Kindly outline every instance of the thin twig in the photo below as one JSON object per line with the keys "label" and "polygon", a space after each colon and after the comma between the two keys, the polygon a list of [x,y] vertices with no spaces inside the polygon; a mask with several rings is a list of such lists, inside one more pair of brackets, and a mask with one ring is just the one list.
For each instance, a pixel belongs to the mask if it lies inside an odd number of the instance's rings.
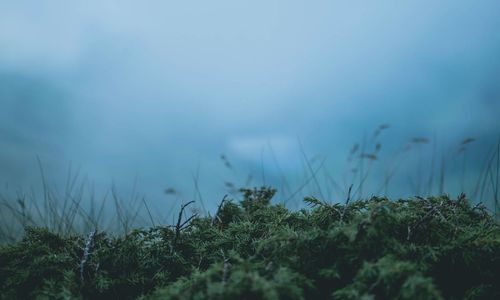
{"label": "thin twig", "polygon": [[84,274],[85,266],[91,254],[92,247],[94,242],[95,236],[97,232],[98,231],[94,230],[88,236],[85,242],[84,250],[80,264],[80,276],[82,283],[84,280]]}
{"label": "thin twig", "polygon": [[152,215],[148,206],[146,202],[144,197],[142,197],[142,201],[146,209],[153,227],[155,227],[155,223],[153,219]]}
{"label": "thin twig", "polygon": [[188,220],[183,223],[181,223],[183,214],[186,207],[195,202],[196,201],[191,201],[182,205],[178,215],[178,218],[177,223],[175,227],[175,234],[174,239],[172,243],[173,247],[173,251],[175,247],[180,236],[180,233],[181,231],[187,223],[193,219],[193,218],[198,215],[195,214],[189,218],[188,219]]}
{"label": "thin twig", "polygon": [[351,184],[348,190],[348,193],[346,201],[341,213],[340,214],[340,221],[343,222],[343,220],[345,213],[347,209],[347,207],[351,198],[351,193],[353,185],[354,184]]}
{"label": "thin twig", "polygon": [[303,156],[312,178],[313,179],[315,184],[322,199],[325,199],[324,195],[323,195],[321,187],[317,178],[316,173],[313,169],[309,159],[307,157],[301,141],[298,137],[298,139],[299,146],[302,156],[303,154]]}
{"label": "thin twig", "polygon": [[219,216],[218,216],[221,209],[225,202],[228,195],[224,195],[224,196],[217,209],[214,218],[212,220],[212,225],[215,225],[215,221],[217,220],[222,223],[222,221]]}

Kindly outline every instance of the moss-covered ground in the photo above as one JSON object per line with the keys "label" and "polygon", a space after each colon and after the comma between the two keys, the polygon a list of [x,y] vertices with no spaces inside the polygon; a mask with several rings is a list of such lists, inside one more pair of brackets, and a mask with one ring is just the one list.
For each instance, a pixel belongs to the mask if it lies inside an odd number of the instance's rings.
{"label": "moss-covered ground", "polygon": [[124,236],[110,236],[98,230],[83,236],[62,236],[41,228],[26,228],[22,241],[0,247],[0,299],[294,299],[500,299],[500,226],[482,205],[471,205],[463,195],[454,200],[445,196],[392,201],[384,198],[374,198],[342,204],[332,204],[313,198],[305,198],[309,208],[291,212],[281,204],[271,204],[274,189],[243,189],[243,201],[237,202],[226,199],[221,203],[215,216],[188,216],[188,203],[183,208],[176,224],[132,231]]}

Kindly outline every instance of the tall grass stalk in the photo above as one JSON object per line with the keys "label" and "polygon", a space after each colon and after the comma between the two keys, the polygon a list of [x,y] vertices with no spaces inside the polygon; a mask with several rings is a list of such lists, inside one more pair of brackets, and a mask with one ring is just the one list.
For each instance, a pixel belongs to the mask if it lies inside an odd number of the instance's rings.
{"label": "tall grass stalk", "polygon": [[[11,242],[19,238],[26,226],[39,226],[64,235],[75,233],[86,233],[97,229],[120,233],[126,233],[136,227],[173,224],[179,204],[194,200],[201,208],[204,215],[209,214],[200,186],[200,165],[192,175],[193,185],[193,199],[185,199],[182,193],[174,189],[166,189],[167,197],[174,197],[167,200],[171,207],[165,209],[147,201],[137,193],[137,179],[135,180],[129,197],[122,198],[114,185],[101,197],[97,197],[93,185],[70,165],[67,172],[62,194],[48,182],[41,159],[36,157],[41,179],[41,190],[39,194],[32,188],[28,192],[18,191],[14,195],[0,193],[0,243]],[[280,165],[276,154],[271,144],[267,143],[281,186],[281,202],[286,206],[301,206],[298,200],[306,194],[315,194],[329,202],[340,202],[347,198],[354,200],[362,198],[370,185],[378,195],[383,192],[387,196],[390,192],[390,183],[399,176],[409,153],[407,147],[401,148],[391,155],[389,162],[384,166],[374,162],[381,161],[379,135],[382,130],[380,126],[368,140],[365,133],[360,144],[355,144],[350,151],[347,161],[347,168],[338,180],[326,166],[327,157],[323,155],[311,157],[307,155],[302,141],[298,139],[303,175],[299,179],[287,177]],[[473,139],[467,138],[459,145],[463,148],[461,160],[457,162],[459,170],[457,183],[461,192],[470,192],[471,200],[485,203],[494,215],[500,220],[499,184],[500,170],[500,137],[487,153],[474,181],[466,176],[472,176],[469,159],[472,157],[466,148]],[[416,178],[409,178],[411,190],[416,196],[423,192],[430,196],[436,188],[440,196],[446,192],[446,188],[455,184],[450,178],[456,152],[451,151],[439,153],[437,139],[434,135],[432,143],[432,150],[429,163],[423,157],[424,146],[429,142],[426,138],[413,138],[409,145],[414,148],[413,155],[417,156]],[[266,177],[264,166],[264,151],[261,155],[260,170],[263,184],[273,176]],[[232,193],[237,193],[239,188],[245,187],[231,181],[226,183],[226,188],[230,188]],[[225,155],[220,155],[224,163],[236,178],[236,171]],[[371,176],[374,171],[381,172],[384,176]],[[249,176],[245,184],[249,184]]]}

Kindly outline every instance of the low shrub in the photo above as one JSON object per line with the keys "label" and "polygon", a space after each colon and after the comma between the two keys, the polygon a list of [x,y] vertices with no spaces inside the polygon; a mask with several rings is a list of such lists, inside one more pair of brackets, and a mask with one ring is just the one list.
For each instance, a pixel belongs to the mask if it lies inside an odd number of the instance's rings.
{"label": "low shrub", "polygon": [[0,247],[0,283],[1,299],[138,299],[431,299],[500,299],[500,226],[482,205],[471,206],[463,195],[454,200],[446,196],[391,201],[385,198],[374,197],[368,200],[354,201],[345,205],[333,204],[314,198],[304,199],[312,208],[291,211],[280,204],[272,204],[273,188],[242,189],[243,200],[238,203],[224,198],[214,217],[195,216],[184,218],[182,212],[176,225],[134,230],[123,236],[113,237],[99,231],[93,231],[87,236],[62,236],[41,228],[26,228],[26,234],[20,242]]}

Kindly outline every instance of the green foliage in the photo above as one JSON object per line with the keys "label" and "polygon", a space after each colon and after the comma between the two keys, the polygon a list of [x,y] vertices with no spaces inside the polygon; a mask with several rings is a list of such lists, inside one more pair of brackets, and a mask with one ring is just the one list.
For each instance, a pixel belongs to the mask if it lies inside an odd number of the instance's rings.
{"label": "green foliage", "polygon": [[365,262],[356,275],[353,282],[347,286],[334,292],[334,297],[340,299],[359,299],[363,297],[369,298],[386,299],[441,299],[440,292],[436,288],[431,278],[423,276],[415,264],[407,261],[399,261],[390,256],[385,256],[375,262]]}
{"label": "green foliage", "polygon": [[269,188],[243,189],[243,200],[238,203],[230,200],[223,201],[213,218],[196,216],[177,226],[156,227],[145,230],[135,230],[122,237],[110,237],[102,232],[93,232],[87,236],[61,236],[40,228],[27,228],[23,241],[0,247],[0,299],[149,299],[422,299],[500,299],[500,226],[481,205],[471,207],[463,195],[456,200],[444,196],[393,201],[376,197],[368,200],[351,202],[345,205],[328,203],[315,198],[304,199],[312,208],[295,211],[270,203],[275,190]]}
{"label": "green foliage", "polygon": [[213,264],[209,269],[203,272],[196,271],[188,278],[182,278],[171,285],[157,291],[151,296],[151,299],[271,299],[303,299],[303,286],[311,286],[309,280],[285,267],[276,267],[269,264],[265,267],[261,262],[241,259],[235,254],[231,259],[227,259],[222,263]]}

